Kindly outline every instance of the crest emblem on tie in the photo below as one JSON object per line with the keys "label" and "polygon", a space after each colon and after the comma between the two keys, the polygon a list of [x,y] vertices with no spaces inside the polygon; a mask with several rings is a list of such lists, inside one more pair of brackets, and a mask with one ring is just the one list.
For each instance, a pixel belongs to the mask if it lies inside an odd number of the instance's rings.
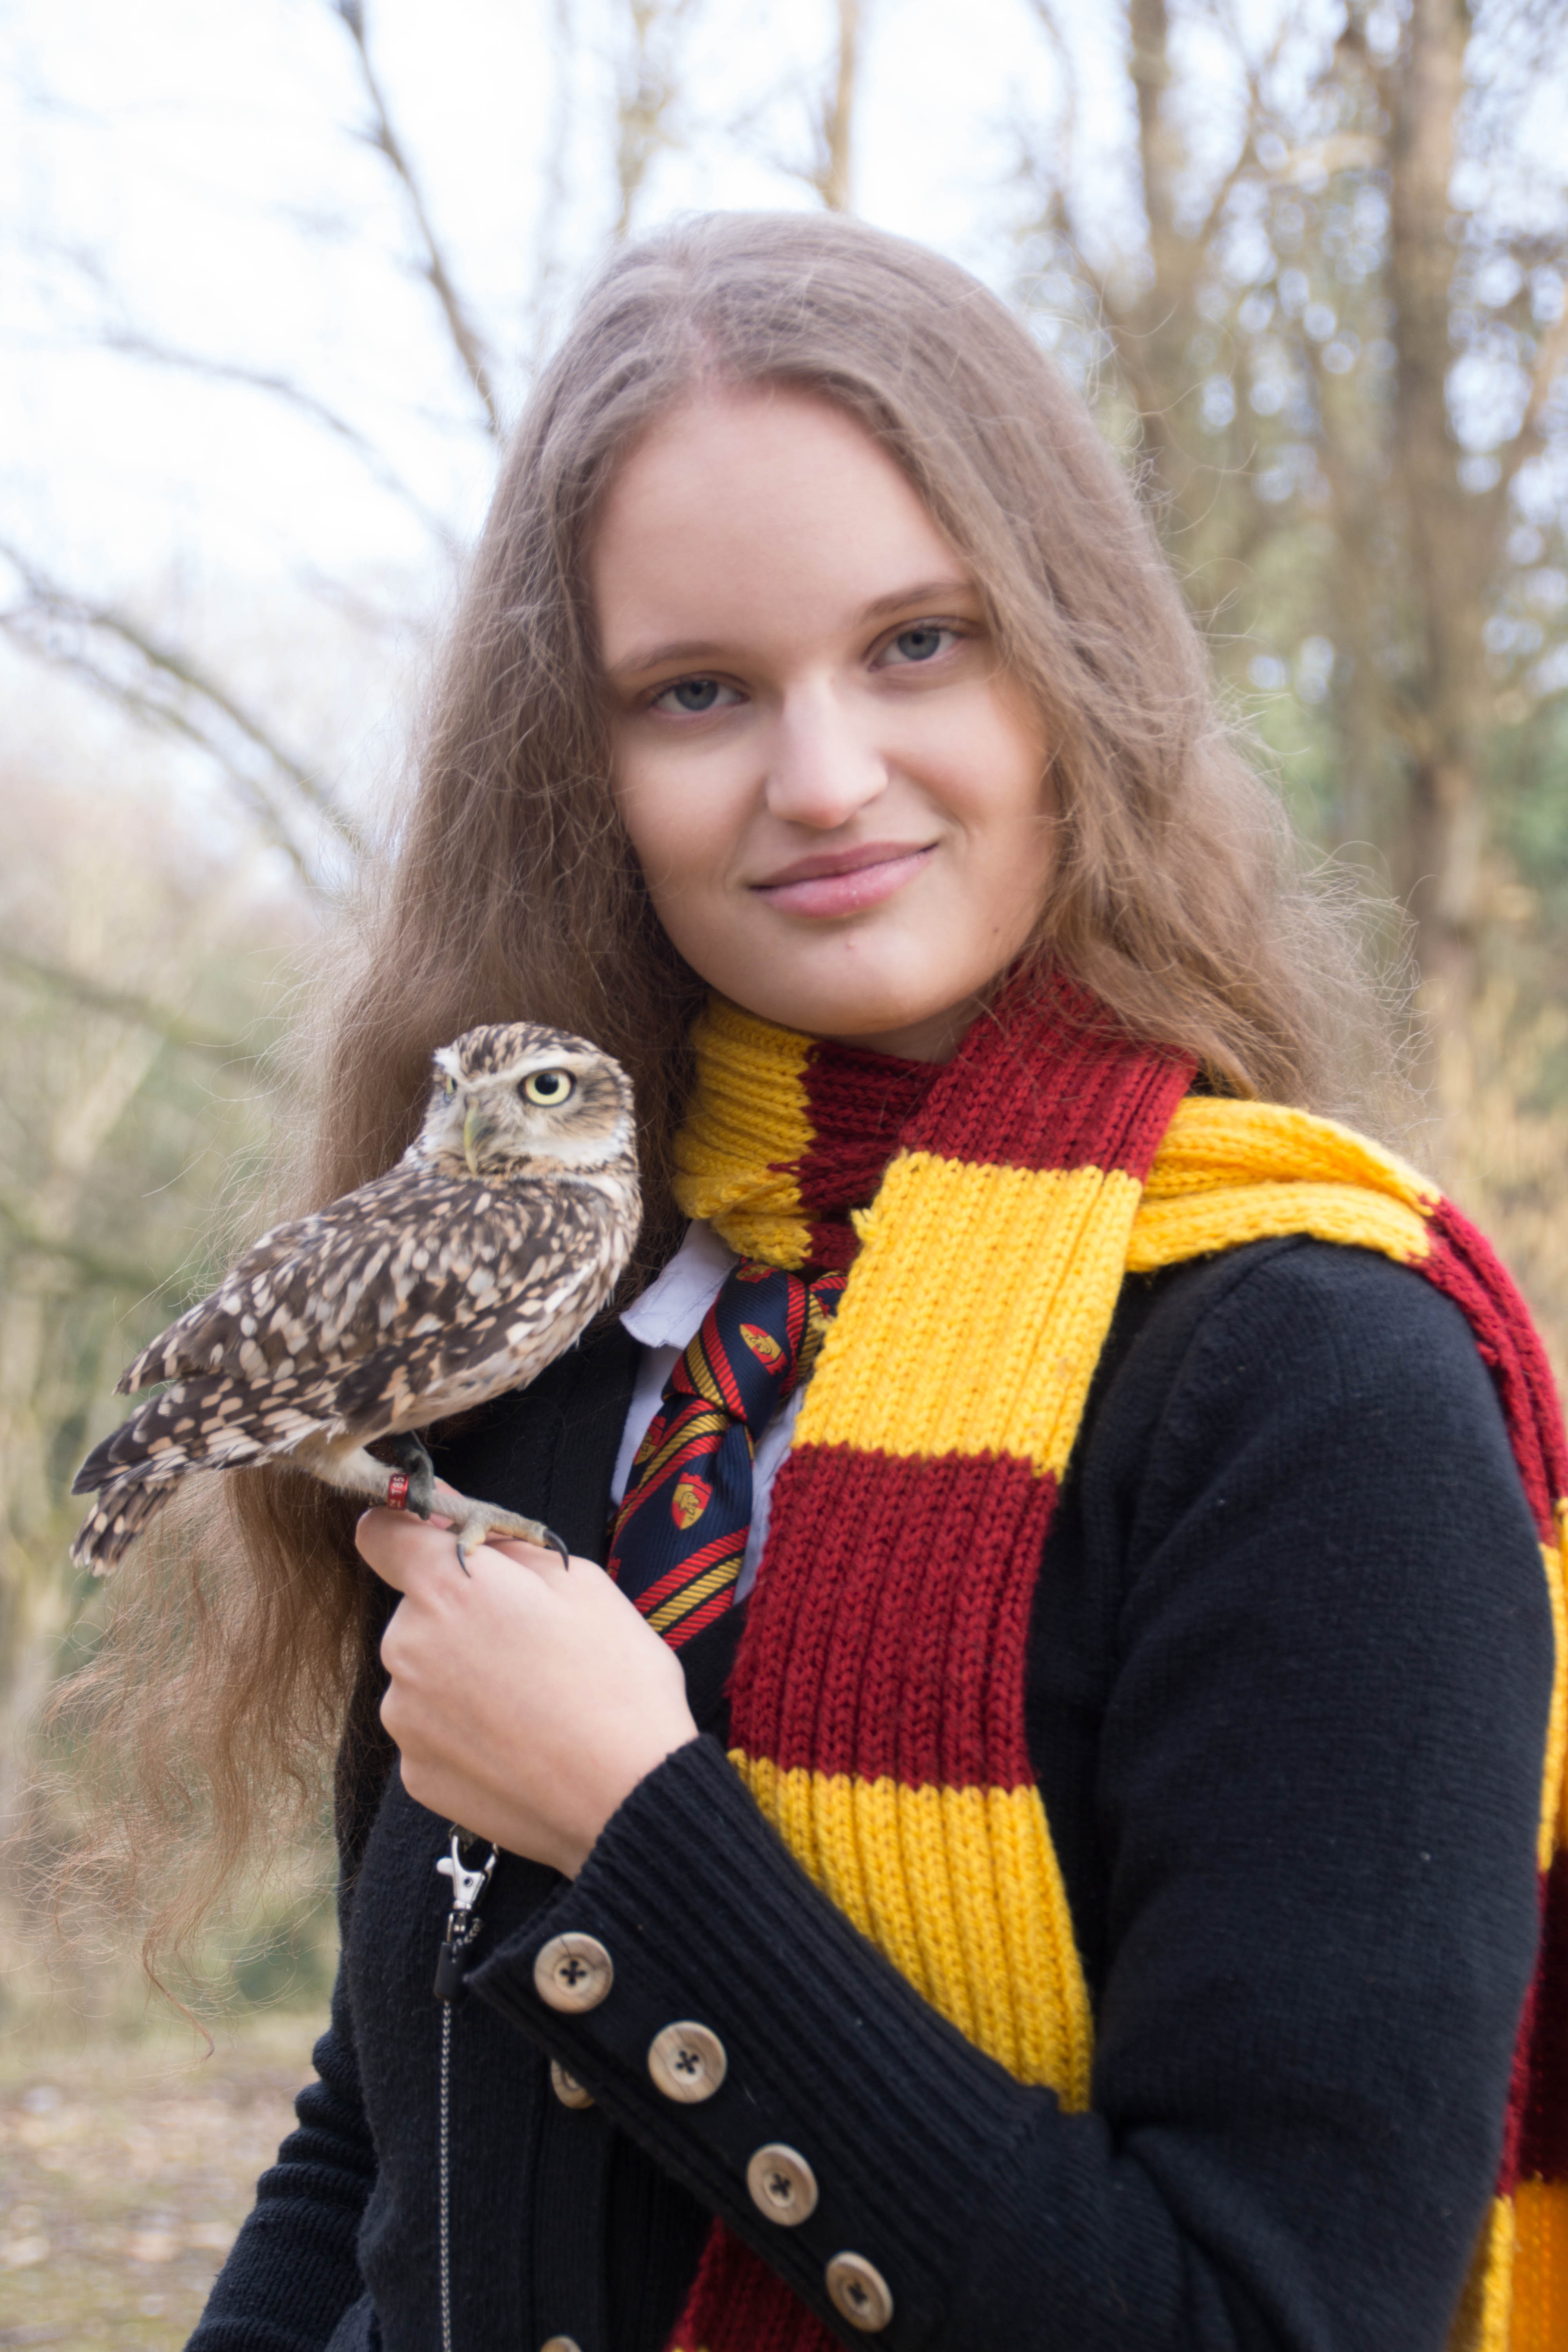
{"label": "crest emblem on tie", "polygon": [[692,1527],[706,1510],[713,1491],[711,1482],[689,1470],[677,1482],[671,1494],[670,1509],[675,1525],[683,1531]]}
{"label": "crest emblem on tie", "polygon": [[749,1349],[769,1371],[775,1370],[784,1360],[784,1351],[778,1341],[765,1329],[758,1325],[742,1322],[740,1327],[741,1337]]}

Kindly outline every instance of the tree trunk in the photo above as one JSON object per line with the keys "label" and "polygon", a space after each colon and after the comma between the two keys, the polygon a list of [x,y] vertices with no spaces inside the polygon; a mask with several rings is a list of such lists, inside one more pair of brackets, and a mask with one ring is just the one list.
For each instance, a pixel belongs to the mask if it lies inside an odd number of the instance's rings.
{"label": "tree trunk", "polygon": [[1398,61],[1379,77],[1389,130],[1390,223],[1389,288],[1395,313],[1397,408],[1391,456],[1404,514],[1411,644],[1398,715],[1408,762],[1403,819],[1393,849],[1397,878],[1415,920],[1426,1010],[1437,1045],[1463,1024],[1475,987],[1484,826],[1479,773],[1489,697],[1481,632],[1489,501],[1462,489],[1446,404],[1454,253],[1448,190],[1469,20],[1464,0],[1413,0],[1404,48]]}

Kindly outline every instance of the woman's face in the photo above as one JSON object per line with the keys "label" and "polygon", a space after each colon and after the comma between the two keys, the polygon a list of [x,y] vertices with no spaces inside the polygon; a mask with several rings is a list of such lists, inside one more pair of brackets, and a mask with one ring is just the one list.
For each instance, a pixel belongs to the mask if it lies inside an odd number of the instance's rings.
{"label": "woman's face", "polygon": [[1022,948],[1040,906],[1052,856],[1045,733],[1037,711],[998,665],[975,584],[900,468],[847,414],[812,394],[764,391],[691,400],[660,423],[636,448],[610,488],[590,556],[612,724],[615,791],[658,915],[675,947],[708,982],[754,1013],[790,1027],[923,1059],[952,1053],[985,985]]}

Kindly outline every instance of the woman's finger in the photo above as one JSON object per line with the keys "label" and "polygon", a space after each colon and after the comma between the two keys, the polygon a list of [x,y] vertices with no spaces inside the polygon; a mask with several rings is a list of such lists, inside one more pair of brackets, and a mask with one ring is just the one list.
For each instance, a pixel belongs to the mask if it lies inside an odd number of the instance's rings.
{"label": "woman's finger", "polygon": [[456,1566],[455,1544],[449,1533],[444,1528],[377,1506],[364,1512],[356,1525],[355,1544],[362,1556],[382,1580],[401,1591],[408,1591],[413,1578],[436,1572],[447,1560]]}
{"label": "woman's finger", "polygon": [[[559,1583],[570,1572],[557,1552],[520,1538],[489,1539],[479,1549],[493,1553],[500,1559],[520,1564],[547,1581]],[[574,1559],[573,1566],[592,1565]]]}

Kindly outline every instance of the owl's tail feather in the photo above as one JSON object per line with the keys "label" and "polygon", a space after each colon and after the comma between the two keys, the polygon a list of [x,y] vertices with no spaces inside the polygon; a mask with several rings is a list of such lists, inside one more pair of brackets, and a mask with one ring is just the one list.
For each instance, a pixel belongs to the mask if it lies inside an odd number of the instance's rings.
{"label": "owl's tail feather", "polygon": [[118,1564],[168,1499],[178,1479],[173,1476],[153,1477],[132,1474],[109,1481],[72,1544],[69,1556],[75,1567],[89,1569],[96,1577],[107,1574]]}
{"label": "owl's tail feather", "polygon": [[257,1400],[227,1376],[211,1375],[179,1383],[149,1401],[93,1449],[72,1482],[74,1494],[98,1492],[100,1499],[71,1547],[72,1561],[101,1574],[120,1559],[181,1477],[193,1471],[240,1467],[290,1452],[302,1437],[319,1433],[320,1422],[286,1400]]}

